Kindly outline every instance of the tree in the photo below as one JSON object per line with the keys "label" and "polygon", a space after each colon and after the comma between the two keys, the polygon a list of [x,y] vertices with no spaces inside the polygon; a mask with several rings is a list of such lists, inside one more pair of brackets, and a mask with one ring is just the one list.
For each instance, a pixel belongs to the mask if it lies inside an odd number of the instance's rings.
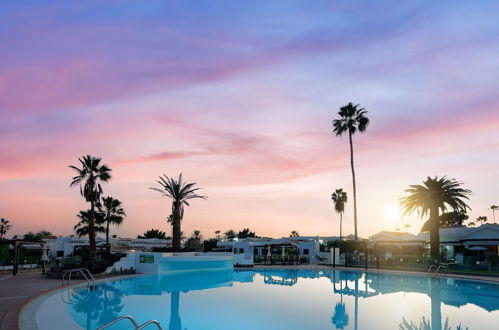
{"label": "tree", "polygon": [[404,224],[405,231],[408,232],[409,228],[411,227],[410,224]]}
{"label": "tree", "polygon": [[[459,227],[463,226],[464,222],[465,221],[469,219],[469,217],[466,213],[462,212],[447,212],[440,215],[439,218],[440,225],[439,226],[440,228]],[[422,225],[421,232],[429,232],[430,230],[431,224],[429,220]]]}
{"label": "tree", "polygon": [[411,185],[410,188],[405,190],[408,195],[400,199],[400,205],[403,207],[405,215],[410,214],[416,211],[421,218],[428,216],[431,224],[430,233],[431,254],[434,260],[440,261],[440,235],[439,237],[440,212],[446,212],[448,208],[456,212],[465,212],[470,208],[464,200],[469,200],[470,190],[461,188],[462,183],[452,179],[448,179],[444,176],[440,178],[436,177],[434,178],[428,177],[423,183],[423,185]]}
{"label": "tree", "polygon": [[357,132],[365,132],[369,124],[369,120],[367,117],[367,111],[358,104],[356,105],[349,103],[339,109],[338,116],[339,114],[339,119],[333,120],[333,132],[338,136],[348,133],[350,149],[350,160],[352,176],[353,186],[354,210],[354,230],[355,240],[358,240],[357,219],[357,198],[356,183],[353,153],[354,155],[352,137]]}
{"label": "tree", "polygon": [[344,192],[340,187],[340,189],[336,189],[334,193],[332,194],[331,198],[334,204],[335,211],[340,214],[340,240],[342,240],[342,217],[345,209],[345,205],[348,199],[347,194],[348,193]]}
{"label": "tree", "polygon": [[215,233],[215,238],[217,241],[221,239],[221,234],[220,236],[221,231],[219,230],[217,230],[213,233]]}
{"label": "tree", "polygon": [[174,251],[180,251],[181,245],[181,220],[183,219],[184,211],[184,205],[189,206],[188,200],[197,198],[206,199],[206,197],[197,194],[196,192],[202,188],[195,188],[196,183],[185,183],[182,179],[182,174],[180,174],[178,180],[169,177],[165,174],[162,175],[157,182],[162,188],[149,188],[159,192],[172,200],[172,213],[173,217],[172,221],[173,231],[173,235],[172,246]]}
{"label": "tree", "polygon": [[167,239],[166,233],[157,229],[150,229],[141,235],[137,236],[137,238],[142,239],[149,239],[153,238],[162,239]]}
{"label": "tree", "polygon": [[97,252],[96,245],[95,214],[95,204],[98,202],[103,191],[101,186],[101,182],[108,182],[111,178],[111,169],[105,165],[101,165],[101,158],[91,156],[90,154],[78,159],[81,165],[81,168],[71,165],[69,167],[78,173],[72,180],[70,187],[78,185],[80,186],[80,194],[91,204],[88,222],[88,233],[90,244],[90,251],[93,255]]}
{"label": "tree", "polygon": [[499,206],[497,205],[492,205],[490,206],[490,210],[492,210],[493,214],[493,218],[494,224],[496,223],[495,212],[495,211],[499,209]]}
{"label": "tree", "polygon": [[4,218],[0,218],[0,240],[6,239],[5,238],[5,236],[8,231],[12,228],[12,224],[11,226],[10,221]]}
{"label": "tree", "polygon": [[125,211],[122,207],[122,202],[109,196],[102,198],[102,203],[99,208],[102,213],[104,213],[104,222],[106,226],[106,240],[107,252],[110,253],[109,230],[111,224],[118,226],[123,222],[126,215]]}
{"label": "tree", "polygon": [[52,234],[51,232],[44,230],[42,230],[36,233],[31,232],[31,231],[24,235],[23,240],[27,242],[42,242],[44,238],[48,236],[52,236]]}
{"label": "tree", "polygon": [[475,227],[476,226],[475,222],[471,221],[472,222],[469,222],[467,226],[470,227]]}
{"label": "tree", "polygon": [[237,236],[239,239],[253,237],[257,237],[256,233],[251,231],[249,228],[245,228],[237,234]]}
{"label": "tree", "polygon": [[300,237],[300,235],[297,231],[293,230],[292,232],[291,230],[290,237]]}
{"label": "tree", "polygon": [[227,231],[224,234],[225,239],[229,241],[233,241],[237,236],[237,233],[233,230],[232,229]]}
{"label": "tree", "polygon": [[488,219],[486,216],[480,216],[476,218],[476,221],[481,223],[479,224],[482,225],[489,220]]}
{"label": "tree", "polygon": [[199,242],[203,239],[203,235],[202,235],[200,230],[194,230],[191,235],[191,239],[195,241]]}
{"label": "tree", "polygon": [[[77,236],[80,237],[89,235],[90,231],[90,225],[89,227],[91,216],[91,209],[86,211],[81,211],[76,215],[80,220],[73,228]],[[104,214],[101,212],[96,212],[94,215],[94,225],[93,227],[94,233],[105,233],[104,220]]]}

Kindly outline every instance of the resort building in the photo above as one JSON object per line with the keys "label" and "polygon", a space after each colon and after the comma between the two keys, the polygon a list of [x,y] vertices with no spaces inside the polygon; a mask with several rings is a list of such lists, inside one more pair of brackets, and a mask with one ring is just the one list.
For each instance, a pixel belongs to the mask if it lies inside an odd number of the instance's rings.
{"label": "resort building", "polygon": [[[440,242],[442,255],[445,261],[461,264],[465,263],[468,256],[477,262],[483,262],[488,256],[499,256],[499,225],[491,224],[485,224],[478,227],[462,227],[440,228]],[[369,240],[374,243],[381,258],[390,258],[394,255],[421,255],[424,249],[428,249],[430,241],[429,233],[420,233],[416,235],[407,233],[382,231],[370,237]]]}
{"label": "resort building", "polygon": [[[145,251],[151,251],[156,248],[170,248],[172,243],[170,239],[158,239],[154,238],[150,239],[112,238],[110,241],[112,251],[122,252],[134,250]],[[74,253],[75,249],[81,248],[90,246],[88,238],[81,238],[69,236],[65,237],[60,237],[56,237],[45,239],[46,245],[50,256],[57,258],[62,258],[70,255]],[[97,237],[96,242],[98,248],[104,248],[106,244],[105,238]]]}

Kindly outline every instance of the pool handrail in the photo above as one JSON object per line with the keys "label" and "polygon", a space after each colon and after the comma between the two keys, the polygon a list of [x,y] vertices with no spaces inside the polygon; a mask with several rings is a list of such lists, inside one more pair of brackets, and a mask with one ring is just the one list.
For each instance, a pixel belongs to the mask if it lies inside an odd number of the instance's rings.
{"label": "pool handrail", "polygon": [[155,324],[158,328],[159,330],[163,330],[162,326],[160,324],[157,320],[150,320],[137,327],[136,330],[140,330],[145,328],[146,327],[150,324]]}
{"label": "pool handrail", "polygon": [[434,264],[431,264],[429,267],[427,272],[430,273],[433,268],[437,268],[438,267]]}
{"label": "pool handrail", "polygon": [[133,325],[135,330],[139,330],[143,329],[149,325],[151,324],[155,324],[159,330],[163,330],[163,329],[160,324],[157,320],[150,320],[140,325],[138,325],[134,318],[132,316],[128,315],[124,315],[106,324],[101,327],[97,328],[97,330],[102,330],[109,327],[114,324],[120,322],[121,320],[128,319]]}
{"label": "pool handrail", "polygon": [[[75,273],[81,273],[87,282],[88,286],[92,288],[95,287],[95,279],[87,268],[74,268],[76,269],[64,270],[62,273],[62,277],[61,286],[64,286],[64,281],[66,274],[69,274],[68,277],[67,285],[69,285],[71,280],[72,274]],[[86,272],[87,274],[84,273]]]}

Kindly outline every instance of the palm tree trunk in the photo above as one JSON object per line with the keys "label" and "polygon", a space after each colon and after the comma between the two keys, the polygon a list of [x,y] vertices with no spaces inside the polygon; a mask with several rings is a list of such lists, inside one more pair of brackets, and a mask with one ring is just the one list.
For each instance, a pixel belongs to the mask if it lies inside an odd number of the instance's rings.
{"label": "palm tree trunk", "polygon": [[434,207],[430,209],[430,221],[431,225],[430,236],[431,254],[432,258],[432,262],[440,262],[440,246],[439,229],[440,225],[439,220],[438,208]]}
{"label": "palm tree trunk", "polygon": [[353,148],[352,138],[352,134],[349,130],[349,134],[350,154],[350,158],[352,175],[353,185],[353,193],[354,213],[354,232],[355,240],[359,239],[358,238],[357,221],[357,207],[356,190],[356,186],[355,171],[354,167]]}
{"label": "palm tree trunk", "polygon": [[107,223],[106,232],[106,247],[107,253],[110,253],[110,249],[109,236],[109,232],[110,222],[108,219]]}
{"label": "palm tree trunk", "polygon": [[89,227],[89,232],[90,252],[92,254],[96,254],[97,252],[96,245],[95,226],[94,227],[95,221],[95,202],[91,200],[91,205]]}
{"label": "palm tree trunk", "polygon": [[169,330],[179,330],[182,328],[181,325],[181,321],[179,313],[179,297],[180,293],[177,291],[175,291],[170,293],[170,297],[171,301],[170,304],[170,315]]}
{"label": "palm tree trunk", "polygon": [[442,330],[441,304],[441,296],[439,279],[435,278],[431,278],[432,282],[430,291],[431,307],[431,330]]}
{"label": "palm tree trunk", "polygon": [[342,240],[342,212],[340,212],[340,240]]}
{"label": "palm tree trunk", "polygon": [[174,204],[173,213],[173,220],[172,224],[173,226],[172,241],[172,245],[173,251],[180,251],[181,249],[181,229],[180,225],[181,219],[180,210],[181,204],[175,201],[172,203]]}

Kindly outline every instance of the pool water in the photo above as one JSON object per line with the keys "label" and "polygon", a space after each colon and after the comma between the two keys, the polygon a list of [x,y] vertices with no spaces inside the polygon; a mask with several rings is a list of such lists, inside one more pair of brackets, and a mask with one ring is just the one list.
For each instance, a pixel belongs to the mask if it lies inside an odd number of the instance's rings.
{"label": "pool water", "polygon": [[[85,288],[60,292],[41,304],[50,304],[50,310],[66,310],[73,324],[85,329],[95,329],[123,315],[132,315],[139,324],[152,319],[158,320],[165,329],[397,329],[499,329],[499,285],[451,278],[437,278],[424,276],[350,271],[278,269],[204,272],[176,275],[140,276],[110,281],[98,285],[93,292]],[[124,320],[108,329],[130,329],[131,325]],[[38,325],[43,328],[50,318],[37,315]],[[38,314],[49,309],[39,308]],[[64,322],[62,316],[58,322]],[[155,329],[152,325],[147,329]]]}

